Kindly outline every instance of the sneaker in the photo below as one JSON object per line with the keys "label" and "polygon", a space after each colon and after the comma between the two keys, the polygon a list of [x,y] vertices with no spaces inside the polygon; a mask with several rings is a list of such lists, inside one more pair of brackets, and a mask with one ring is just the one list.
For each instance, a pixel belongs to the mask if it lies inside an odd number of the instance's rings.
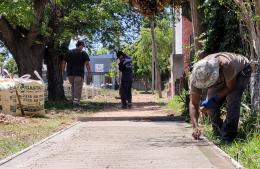
{"label": "sneaker", "polygon": [[123,109],[127,109],[127,106],[125,105],[123,105],[119,108]]}
{"label": "sneaker", "polygon": [[128,103],[127,107],[130,109],[132,108],[132,103]]}

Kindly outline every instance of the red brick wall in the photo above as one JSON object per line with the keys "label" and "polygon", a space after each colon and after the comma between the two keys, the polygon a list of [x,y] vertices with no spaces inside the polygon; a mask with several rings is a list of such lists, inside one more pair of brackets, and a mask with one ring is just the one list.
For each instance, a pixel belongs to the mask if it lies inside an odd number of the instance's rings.
{"label": "red brick wall", "polygon": [[183,17],[182,20],[182,38],[183,48],[184,64],[184,71],[187,73],[189,70],[189,50],[190,40],[190,36],[191,36],[193,31],[192,28],[192,22],[191,22],[185,17]]}

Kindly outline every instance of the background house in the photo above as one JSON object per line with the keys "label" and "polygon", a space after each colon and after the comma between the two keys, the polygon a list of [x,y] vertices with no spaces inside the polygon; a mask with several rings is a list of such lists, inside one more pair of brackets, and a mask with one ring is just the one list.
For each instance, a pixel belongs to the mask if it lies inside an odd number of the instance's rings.
{"label": "background house", "polygon": [[[113,54],[106,54],[102,55],[90,56],[91,74],[91,82],[94,86],[99,87],[108,87],[115,88],[116,82],[116,77],[111,77],[109,76],[110,72],[113,68],[112,66],[111,68],[112,63],[116,61],[116,55],[112,53]],[[118,69],[116,68],[112,71],[116,71],[117,73]]]}
{"label": "background house", "polygon": [[189,72],[190,66],[190,55],[192,55],[190,49],[192,41],[193,35],[192,25],[191,21],[187,18],[183,16],[180,16],[179,19],[175,25],[175,53],[171,56],[170,60],[171,66],[170,95],[171,98],[175,95],[179,95],[181,92],[183,88],[184,84],[184,74]]}

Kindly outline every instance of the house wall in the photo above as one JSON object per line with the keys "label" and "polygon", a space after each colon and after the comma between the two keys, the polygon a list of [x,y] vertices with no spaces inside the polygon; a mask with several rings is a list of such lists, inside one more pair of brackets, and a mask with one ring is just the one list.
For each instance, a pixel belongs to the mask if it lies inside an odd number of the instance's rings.
{"label": "house wall", "polygon": [[176,50],[176,54],[171,56],[171,74],[170,89],[171,97],[180,93],[183,87],[184,77],[183,79],[184,72],[188,73],[189,69],[190,59],[190,43],[193,32],[192,26],[192,22],[191,22],[185,17],[181,17],[180,22],[176,23],[175,32],[175,39],[176,45],[175,43]]}

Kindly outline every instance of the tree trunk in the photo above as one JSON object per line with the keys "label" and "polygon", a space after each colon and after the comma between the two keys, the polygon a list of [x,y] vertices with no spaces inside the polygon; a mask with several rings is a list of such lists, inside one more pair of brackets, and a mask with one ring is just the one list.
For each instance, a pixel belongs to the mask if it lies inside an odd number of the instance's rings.
{"label": "tree trunk", "polygon": [[193,33],[194,39],[194,48],[196,53],[198,53],[199,57],[202,58],[203,58],[202,48],[202,44],[199,42],[199,38],[202,32],[202,27],[201,22],[202,24],[201,17],[201,13],[199,9],[198,8],[200,4],[200,0],[190,0],[191,13],[192,21]]}
{"label": "tree trunk", "polygon": [[157,55],[156,37],[155,34],[154,19],[156,18],[152,17],[150,19],[151,32],[152,36],[152,56],[154,61],[155,67],[155,76],[156,88],[158,92],[159,98],[162,98],[161,83],[160,69],[159,66]]}
{"label": "tree trunk", "polygon": [[145,85],[144,83],[145,87],[145,93],[148,93],[148,78],[145,78]]}
{"label": "tree trunk", "polygon": [[172,20],[172,30],[173,28],[172,36],[173,39],[172,44],[172,53],[170,57],[171,71],[170,89],[171,94],[170,94],[172,98],[175,92],[172,90],[176,87],[173,86],[175,86],[174,82],[175,82],[173,71],[173,60],[176,53],[176,49],[175,48],[176,43],[175,36],[176,38],[175,31],[176,33],[175,28],[175,19],[176,15],[174,11],[174,8],[171,8]]}
{"label": "tree trunk", "polygon": [[[255,46],[255,52],[257,56],[256,56],[255,60],[257,64],[254,72],[251,77],[251,101],[254,113],[260,113],[260,23],[258,20],[255,25],[256,37],[257,35],[255,42],[257,44],[253,45]],[[257,16],[260,16],[260,0],[255,0],[255,12]]]}
{"label": "tree trunk", "polygon": [[259,0],[254,1],[255,9],[252,9],[252,8],[251,4],[246,3],[248,2],[235,0],[234,1],[238,8],[240,13],[242,14],[240,19],[241,19],[249,33],[249,44],[251,48],[254,50],[249,52],[251,52],[250,59],[254,62],[255,62],[254,70],[251,76],[251,81],[250,85],[251,93],[251,101],[253,113],[259,113],[260,111],[260,26],[259,22],[254,22],[256,21],[252,19],[255,15],[260,16],[260,4]]}
{"label": "tree trunk", "polygon": [[17,52],[11,51],[16,62],[17,64],[19,77],[20,76],[27,74],[30,74],[33,79],[35,79],[40,80],[35,76],[34,71],[36,70],[41,76],[42,72],[42,68],[44,52],[44,45],[34,45],[31,47],[21,42],[16,44],[17,48]]}
{"label": "tree trunk", "polygon": [[57,51],[53,46],[55,46],[52,44],[48,44],[49,47],[46,53],[45,59],[46,59],[47,68],[48,72],[47,71],[48,83],[48,100],[51,101],[56,102],[65,101],[66,99],[64,94],[63,81],[61,67],[61,59],[60,55]]}
{"label": "tree trunk", "polygon": [[254,113],[260,113],[260,68],[258,65],[257,68],[255,72],[251,75],[251,85],[250,83],[251,91],[251,100],[252,108]]}

